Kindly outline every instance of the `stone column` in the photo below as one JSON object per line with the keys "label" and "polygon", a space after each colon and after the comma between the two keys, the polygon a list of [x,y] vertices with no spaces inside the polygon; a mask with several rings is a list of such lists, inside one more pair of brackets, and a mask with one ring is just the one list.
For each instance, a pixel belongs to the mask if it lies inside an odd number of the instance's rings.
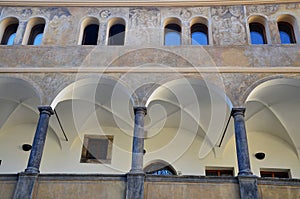
{"label": "stone column", "polygon": [[235,134],[236,142],[236,146],[238,165],[239,171],[238,175],[241,176],[253,175],[251,171],[250,164],[249,154],[248,149],[248,145],[244,118],[245,108],[233,108],[231,114],[233,116],[234,120]]}
{"label": "stone column", "polygon": [[182,31],[181,36],[182,34],[181,44],[184,45],[191,45],[191,36],[190,27],[188,22],[184,22],[183,24],[182,22]]}
{"label": "stone column", "polygon": [[49,106],[40,106],[38,108],[40,112],[39,120],[38,123],[30,155],[28,162],[27,169],[26,167],[25,172],[19,174],[18,180],[14,194],[13,198],[16,199],[32,199],[36,184],[37,179],[38,177],[40,164],[43,152],[45,142],[46,138],[47,130],[50,116],[54,113],[51,107]]}
{"label": "stone column", "polygon": [[40,110],[40,115],[37,128],[36,130],[34,139],[30,155],[28,162],[27,168],[25,169],[25,173],[40,173],[39,169],[42,156],[45,143],[48,126],[49,122],[50,116],[54,114],[53,109],[49,106],[41,106],[37,108]]}
{"label": "stone column", "polygon": [[238,163],[239,172],[238,175],[239,186],[240,198],[243,199],[259,199],[258,189],[257,184],[257,177],[252,174],[250,166],[250,161],[248,149],[248,145],[246,131],[244,118],[245,108],[233,108],[231,114],[232,115],[234,119],[235,133],[236,143],[236,147]]}
{"label": "stone column", "polygon": [[14,44],[17,45],[21,45],[22,43],[26,28],[27,22],[23,21],[20,21],[19,24],[16,34],[16,36],[14,40]]}
{"label": "stone column", "polygon": [[144,117],[147,113],[147,111],[145,107],[135,107],[134,109],[135,119],[133,140],[132,155],[132,164],[130,172],[127,175],[127,180],[126,199],[143,199],[144,197],[144,181],[145,175],[143,170],[144,140],[145,135],[144,132]]}
{"label": "stone column", "polygon": [[131,168],[130,173],[144,173],[143,170],[143,158],[144,152],[143,154],[144,146],[144,139],[145,135],[144,130],[144,118],[147,113],[147,111],[145,107],[135,107],[134,109],[135,119],[133,140],[132,155],[132,164]]}

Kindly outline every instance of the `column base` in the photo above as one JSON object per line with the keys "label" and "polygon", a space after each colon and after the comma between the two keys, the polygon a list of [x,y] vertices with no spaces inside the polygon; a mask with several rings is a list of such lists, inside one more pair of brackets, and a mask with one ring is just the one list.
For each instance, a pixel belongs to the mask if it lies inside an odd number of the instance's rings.
{"label": "column base", "polygon": [[34,195],[36,183],[37,182],[38,174],[36,173],[29,173],[21,172],[23,173],[19,173],[18,180],[14,193],[13,199],[32,199]]}
{"label": "column base", "polygon": [[127,174],[127,180],[126,195],[126,199],[143,199],[144,197],[144,184],[145,174],[143,173],[131,173],[131,172]]}
{"label": "column base", "polygon": [[239,176],[237,177],[239,182],[240,198],[243,199],[259,199],[258,189],[257,182],[257,177],[253,175],[249,175],[247,176]]}
{"label": "column base", "polygon": [[243,171],[239,171],[238,176],[251,176],[249,177],[253,176],[253,172],[252,174],[251,170],[241,170]]}

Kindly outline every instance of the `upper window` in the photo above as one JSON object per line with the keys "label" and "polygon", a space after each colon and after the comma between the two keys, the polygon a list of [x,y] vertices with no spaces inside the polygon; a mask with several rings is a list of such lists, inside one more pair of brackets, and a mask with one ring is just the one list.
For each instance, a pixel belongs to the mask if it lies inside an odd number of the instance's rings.
{"label": "upper window", "polygon": [[168,19],[165,23],[164,30],[164,45],[169,46],[176,46],[181,44],[181,25],[180,27],[181,22],[178,19],[174,18],[170,18],[172,19]]}
{"label": "upper window", "polygon": [[84,30],[82,42],[82,45],[97,45],[98,36],[99,26],[100,25],[94,24],[90,24],[92,25],[88,25]]}
{"label": "upper window", "polygon": [[230,176],[234,176],[234,169],[232,168],[218,167],[214,168],[210,167],[212,168],[206,168],[205,173],[206,171],[206,176],[218,176],[223,177]]}
{"label": "upper window", "polygon": [[45,20],[42,18],[33,18],[28,22],[24,36],[23,42],[22,42],[23,44],[32,45],[41,45],[43,40],[45,25]]}
{"label": "upper window", "polygon": [[37,24],[39,25],[35,25],[31,30],[31,31],[28,41],[28,45],[41,45],[44,31],[45,24]]}
{"label": "upper window", "polygon": [[82,149],[81,159],[80,162],[83,163],[100,163],[109,164],[111,163],[112,151],[113,136],[92,135],[85,135],[84,137],[84,141]]}
{"label": "upper window", "polygon": [[123,19],[119,18],[114,18],[116,19],[111,19],[109,23],[108,43],[108,45],[124,45],[125,39],[125,22]]}
{"label": "upper window", "polygon": [[205,24],[197,23],[193,25],[192,25],[191,29],[191,33],[192,45],[208,45],[208,29],[206,25]]}
{"label": "upper window", "polygon": [[249,26],[250,30],[251,44],[266,44],[267,42],[266,38],[265,29],[263,25],[261,23],[253,22],[254,23],[250,23]]}
{"label": "upper window", "polygon": [[281,43],[284,44],[289,44],[296,43],[296,41],[294,33],[293,26],[290,24],[286,22],[278,22],[278,26],[280,37]]}
{"label": "upper window", "polygon": [[0,30],[2,34],[1,45],[13,45],[16,34],[18,27],[19,23],[17,19],[15,18],[9,18],[2,21]]}
{"label": "upper window", "polygon": [[279,33],[281,44],[290,44],[297,43],[298,26],[296,21],[295,17],[292,16],[287,14],[285,14],[278,17],[277,22]]}
{"label": "upper window", "polygon": [[267,44],[268,42],[268,38],[269,32],[266,31],[267,23],[265,18],[261,16],[251,16],[248,20],[250,35],[251,44]]}

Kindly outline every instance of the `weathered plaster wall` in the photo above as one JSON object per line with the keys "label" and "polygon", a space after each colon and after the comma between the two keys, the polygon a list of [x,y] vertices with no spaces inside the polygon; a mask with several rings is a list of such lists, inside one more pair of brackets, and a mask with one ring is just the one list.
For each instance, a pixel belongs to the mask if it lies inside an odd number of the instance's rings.
{"label": "weathered plaster wall", "polygon": [[1,175],[0,178],[0,193],[1,199],[11,199],[13,195],[15,187],[17,183],[17,176],[15,175]]}

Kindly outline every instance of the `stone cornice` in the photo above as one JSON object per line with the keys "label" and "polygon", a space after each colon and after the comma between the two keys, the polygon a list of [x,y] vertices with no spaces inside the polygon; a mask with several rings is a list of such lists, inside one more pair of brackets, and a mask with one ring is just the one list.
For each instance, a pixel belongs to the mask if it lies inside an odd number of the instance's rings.
{"label": "stone cornice", "polygon": [[240,5],[257,4],[255,5],[262,4],[267,4],[290,3],[300,3],[300,1],[294,0],[223,0],[225,1],[217,0],[88,0],[84,1],[74,0],[0,0],[0,6],[59,6],[82,6],[80,7],[87,6],[85,7],[94,6],[111,6],[126,7],[133,6],[137,7],[144,6],[205,6],[226,5]]}
{"label": "stone cornice", "polygon": [[0,74],[7,73],[129,73],[187,73],[259,73],[292,74],[300,74],[300,67],[256,67],[234,67],[236,66],[228,67],[229,66],[223,67],[174,67],[172,71],[170,68],[152,67],[139,67],[137,68],[133,67],[129,67],[123,66],[125,67],[87,67],[83,68],[71,67],[56,67],[52,68],[48,67],[43,68],[37,67],[28,67],[24,68],[20,67],[16,67],[12,68],[8,67],[0,67]]}

